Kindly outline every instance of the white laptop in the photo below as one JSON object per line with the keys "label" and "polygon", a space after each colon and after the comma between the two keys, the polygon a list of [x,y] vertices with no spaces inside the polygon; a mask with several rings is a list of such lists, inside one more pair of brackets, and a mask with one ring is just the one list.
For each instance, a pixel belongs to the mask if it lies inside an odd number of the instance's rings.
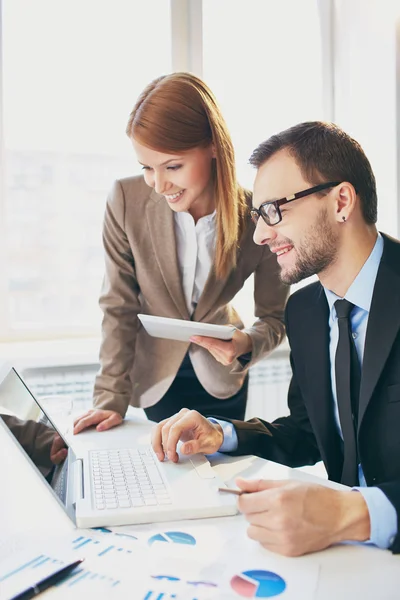
{"label": "white laptop", "polygon": [[199,455],[191,458],[181,456],[178,464],[167,461],[160,464],[150,445],[131,445],[125,436],[120,448],[104,448],[104,444],[99,450],[82,450],[82,444],[69,444],[31,392],[15,369],[11,369],[0,385],[0,414],[12,415],[11,406],[19,407],[13,415],[35,415],[34,419],[20,423],[24,428],[26,423],[34,427],[33,420],[43,429],[43,425],[48,426],[51,434],[60,435],[68,449],[67,460],[45,473],[40,465],[35,465],[15,436],[19,428],[14,426],[17,421],[6,416],[1,424],[8,423],[8,430],[16,432],[12,437],[27,458],[39,477],[46,479],[49,490],[62,505],[70,517],[78,527],[91,527],[112,526],[233,515],[237,513],[236,500],[229,494],[218,493],[218,488],[225,486],[205,457]]}
{"label": "white laptop", "polygon": [[186,342],[190,341],[190,337],[195,335],[200,336],[204,336],[216,338],[223,340],[231,340],[236,329],[233,325],[219,325],[192,321],[180,319],[176,319],[143,314],[138,314],[138,318],[149,335],[156,337]]}

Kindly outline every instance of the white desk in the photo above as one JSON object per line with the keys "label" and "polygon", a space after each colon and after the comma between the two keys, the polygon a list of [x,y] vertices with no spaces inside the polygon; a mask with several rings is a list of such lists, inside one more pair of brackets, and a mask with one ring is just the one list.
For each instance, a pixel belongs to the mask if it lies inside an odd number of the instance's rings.
{"label": "white desk", "polygon": [[[363,600],[398,600],[400,596],[400,557],[379,549],[357,545],[342,545],[314,554],[287,560],[305,564],[317,562],[320,566],[319,582],[315,598],[319,600],[353,600],[357,597]],[[58,504],[50,495],[44,483],[40,481],[11,441],[1,436],[0,482],[0,520],[2,533],[51,530],[57,529],[60,533],[73,529],[72,524]],[[335,485],[297,470],[291,469],[253,456],[231,457],[216,454],[212,459],[212,463],[222,478],[228,483],[233,483],[234,478],[239,475],[246,477],[261,477],[274,479],[293,478],[318,482],[328,485]],[[141,418],[134,416],[127,419],[121,427],[105,433],[85,432],[74,438],[75,442],[91,448],[104,445],[117,447],[122,436],[128,436],[131,440],[148,441],[151,424]],[[258,545],[259,552],[267,559],[270,554]],[[240,515],[233,519],[244,519]],[[74,597],[78,598],[79,594],[74,593]],[[232,598],[238,598],[233,593]],[[211,520],[215,525],[216,519]]]}

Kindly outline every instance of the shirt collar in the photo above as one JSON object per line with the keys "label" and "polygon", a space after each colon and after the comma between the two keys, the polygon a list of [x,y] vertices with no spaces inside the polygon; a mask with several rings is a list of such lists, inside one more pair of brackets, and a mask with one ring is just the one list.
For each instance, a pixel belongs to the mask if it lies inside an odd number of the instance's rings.
{"label": "shirt collar", "polygon": [[[194,220],[191,214],[183,211],[174,212],[174,216],[175,222],[184,227],[185,224],[192,223]],[[200,227],[205,226],[212,226],[216,219],[216,209],[212,213],[200,218],[195,225],[201,224]]]}
{"label": "shirt collar", "polygon": [[[383,251],[383,239],[378,231],[378,236],[373,249],[365,263],[345,295],[345,299],[369,313],[371,304],[374,286]],[[330,313],[336,300],[341,299],[334,292],[324,287],[325,292],[329,307]]]}

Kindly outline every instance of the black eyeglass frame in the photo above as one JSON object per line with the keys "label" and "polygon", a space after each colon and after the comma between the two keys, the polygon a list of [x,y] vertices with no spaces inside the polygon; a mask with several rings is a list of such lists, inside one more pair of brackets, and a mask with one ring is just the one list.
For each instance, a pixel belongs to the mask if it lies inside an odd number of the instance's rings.
{"label": "black eyeglass frame", "polygon": [[[332,188],[340,184],[340,182],[327,182],[307,189],[277,200],[269,201],[262,203],[258,209],[253,207],[250,210],[250,215],[255,225],[257,225],[258,219],[261,217],[267,225],[274,226],[282,221],[282,215],[280,210],[280,206],[301,198],[308,196],[328,188]],[[276,222],[272,223],[266,219],[269,219],[268,215],[263,212],[263,208],[273,204],[276,210],[277,218]]]}

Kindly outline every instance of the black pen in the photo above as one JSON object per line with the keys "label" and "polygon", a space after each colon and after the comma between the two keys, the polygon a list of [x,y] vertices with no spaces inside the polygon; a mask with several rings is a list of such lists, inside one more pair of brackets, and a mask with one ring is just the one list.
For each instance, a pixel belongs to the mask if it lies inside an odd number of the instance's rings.
{"label": "black pen", "polygon": [[14,596],[9,600],[28,600],[36,596],[50,587],[61,581],[63,578],[76,568],[79,564],[83,562],[84,558],[82,558],[75,561],[64,566],[56,572],[41,580],[21,593]]}

